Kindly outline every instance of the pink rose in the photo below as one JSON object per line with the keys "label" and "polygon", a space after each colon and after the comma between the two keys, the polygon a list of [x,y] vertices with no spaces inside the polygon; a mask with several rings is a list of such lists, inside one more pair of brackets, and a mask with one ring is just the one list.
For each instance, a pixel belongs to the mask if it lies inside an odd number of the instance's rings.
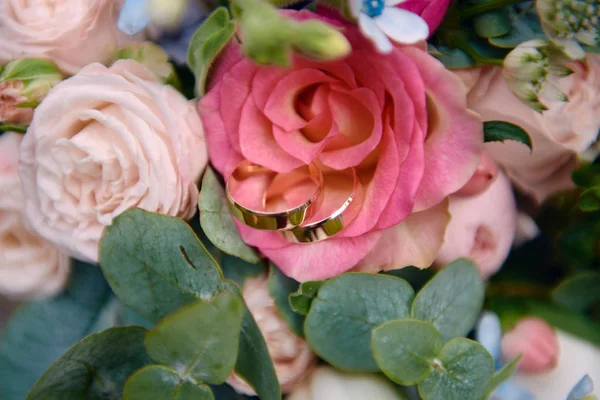
{"label": "pink rose", "polygon": [[[287,323],[280,314],[268,290],[268,275],[263,275],[246,281],[242,291],[243,297],[259,328],[264,338],[274,365],[275,371],[283,392],[289,392],[295,384],[303,380],[312,370],[316,364],[317,358],[303,339],[291,331]],[[227,381],[237,392],[250,395],[256,394],[250,385],[234,372]]]}
{"label": "pink rose", "polygon": [[28,125],[33,117],[33,108],[29,107],[17,107],[18,104],[31,101],[22,95],[23,87],[23,82],[19,81],[10,81],[6,82],[0,83],[0,122],[23,125]]}
{"label": "pink rose", "polygon": [[197,183],[208,161],[201,122],[194,105],[172,87],[160,84],[152,73],[142,65],[132,60],[120,60],[108,68],[98,64],[90,64],[74,76],[56,85],[38,107],[21,147],[20,156],[20,171],[26,199],[26,216],[40,235],[55,243],[75,257],[85,260],[97,261],[98,243],[105,226],[110,225],[113,218],[129,208],[137,207],[150,211],[186,219],[195,213],[198,197]]}
{"label": "pink rose", "polygon": [[511,185],[507,177],[501,171],[496,179],[487,190],[474,196],[466,197],[455,195],[450,196],[450,203],[449,210],[451,219],[446,231],[445,239],[434,265],[440,268],[460,257],[466,257],[471,259],[475,262],[484,278],[488,278],[500,269],[510,251],[517,228],[517,211]]}
{"label": "pink rose", "polygon": [[74,74],[85,65],[95,62],[108,63],[112,61],[116,49],[133,40],[133,37],[124,34],[117,29],[117,21],[122,2],[118,0],[54,0],[22,1],[0,0],[0,65],[16,58],[38,57],[51,59],[65,74]]}
{"label": "pink rose", "polygon": [[588,55],[586,62],[574,62],[568,65],[575,72],[569,76],[560,79],[560,89],[569,97],[569,102],[548,102],[549,109],[540,114],[523,103],[510,91],[500,68],[486,68],[458,72],[471,87],[468,99],[469,107],[481,115],[484,121],[498,120],[510,122],[521,126],[532,137],[533,149],[532,153],[525,145],[513,141],[485,143],[486,149],[495,160],[504,167],[508,176],[518,188],[539,202],[553,194],[573,187],[570,175],[577,164],[575,155],[584,151],[596,140],[600,126],[600,55]]}
{"label": "pink rose", "polygon": [[407,0],[399,5],[398,7],[412,12],[421,16],[429,26],[430,37],[441,24],[451,0]]}
{"label": "pink rose", "polygon": [[559,348],[556,331],[542,319],[529,317],[519,321],[514,328],[503,336],[501,343],[502,357],[507,360],[511,360],[521,353],[521,359],[518,366],[518,371],[529,373],[544,373],[553,369],[557,364],[559,356]]}
{"label": "pink rose", "polygon": [[59,252],[57,248],[37,235],[26,223],[23,216],[24,200],[18,172],[18,159],[19,147],[23,136],[16,133],[5,133],[0,138],[0,293],[13,298],[40,297],[50,296],[59,292],[65,286],[70,270],[70,262],[67,256]]}
{"label": "pink rose", "polygon": [[[473,174],[478,164],[482,140],[481,123],[466,108],[463,83],[422,49],[411,46],[394,48],[388,56],[379,55],[354,25],[344,25],[344,32],[354,49],[350,55],[339,61],[318,63],[297,58],[293,67],[287,70],[261,66],[243,57],[238,42],[232,41],[214,65],[207,94],[201,99],[199,107],[205,126],[211,160],[216,169],[227,179],[239,162],[247,160],[280,173],[288,172],[311,162],[329,168],[327,173],[355,169],[358,177],[358,193],[362,193],[362,199],[352,203],[357,216],[335,236],[320,242],[308,244],[291,244],[277,232],[258,231],[238,224],[242,238],[272,260],[288,275],[300,281],[329,278],[359,265],[364,269],[396,268],[408,265],[428,267],[437,254],[448,219],[445,198],[463,186]],[[289,14],[299,19],[325,19],[308,11]],[[337,204],[325,199],[322,209],[335,209]]]}

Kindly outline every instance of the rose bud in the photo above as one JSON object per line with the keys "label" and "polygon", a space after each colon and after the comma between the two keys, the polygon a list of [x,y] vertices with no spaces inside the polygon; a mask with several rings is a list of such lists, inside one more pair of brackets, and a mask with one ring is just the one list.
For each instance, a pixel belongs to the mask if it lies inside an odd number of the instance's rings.
{"label": "rose bud", "polygon": [[471,179],[458,191],[453,195],[458,196],[463,196],[467,197],[476,195],[486,190],[498,176],[498,168],[496,164],[486,152],[482,152],[482,156],[475,172]]}
{"label": "rose bud", "polygon": [[518,366],[518,370],[527,373],[544,373],[554,368],[557,364],[559,353],[559,349],[557,337],[555,330],[547,323],[542,319],[529,317],[520,320],[514,328],[503,336],[501,343],[501,347],[502,355],[505,360],[510,360],[521,354],[521,359]]}
{"label": "rose bud", "polygon": [[475,262],[484,278],[491,276],[500,268],[508,255],[516,232],[517,216],[516,204],[510,183],[505,175],[501,171],[497,178],[487,190],[477,195],[469,197],[451,196],[449,210],[451,215],[451,219],[446,232],[445,240],[434,263],[434,267],[440,268],[458,258],[467,257]]}
{"label": "rose bud", "polygon": [[51,88],[62,80],[62,76],[55,65],[49,61],[41,59],[22,59],[12,61],[5,65],[0,74],[0,122],[21,125],[26,125],[30,123],[33,116],[34,107],[43,99]]}
{"label": "rose bud", "polygon": [[320,21],[313,20],[311,21],[306,21],[296,25],[297,34],[291,36],[292,47],[298,52],[310,58],[318,60],[332,60],[346,56],[351,50],[351,46],[343,34],[332,26]]}
{"label": "rose bud", "polygon": [[[266,274],[256,278],[249,279],[245,282],[242,292],[243,297],[259,328],[264,338],[275,367],[275,371],[283,392],[289,392],[295,384],[305,378],[312,370],[316,363],[317,359],[303,339],[292,332],[287,323],[279,313],[268,291],[268,278]],[[237,392],[250,395],[255,395],[254,390],[240,377],[234,372],[227,381]]]}

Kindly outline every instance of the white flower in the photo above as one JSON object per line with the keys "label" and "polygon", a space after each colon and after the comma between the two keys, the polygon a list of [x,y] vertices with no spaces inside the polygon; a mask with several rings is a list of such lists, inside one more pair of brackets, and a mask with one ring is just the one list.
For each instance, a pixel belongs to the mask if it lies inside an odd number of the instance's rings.
{"label": "white flower", "polygon": [[426,39],[429,35],[429,28],[426,22],[418,15],[405,10],[394,7],[406,0],[350,0],[349,4],[353,17],[357,18],[359,27],[364,35],[373,41],[379,52],[384,53],[388,53],[392,51],[392,45],[388,37],[399,43],[408,44],[413,44]]}

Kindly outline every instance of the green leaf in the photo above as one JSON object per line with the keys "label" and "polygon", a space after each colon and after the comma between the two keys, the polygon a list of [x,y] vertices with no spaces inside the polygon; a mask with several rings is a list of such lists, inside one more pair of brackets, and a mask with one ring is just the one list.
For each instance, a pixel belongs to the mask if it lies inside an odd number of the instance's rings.
{"label": "green leaf", "polygon": [[191,378],[213,384],[223,383],[230,375],[236,361],[243,308],[241,300],[237,296],[227,293],[222,293],[208,302],[201,301],[184,307],[160,321],[155,328],[147,333],[145,340],[145,345],[148,353],[153,360],[159,363],[169,365],[177,370],[181,379],[185,380]]}
{"label": "green leaf", "polygon": [[432,371],[418,386],[419,393],[424,400],[478,400],[483,394],[494,372],[493,358],[482,345],[469,339],[461,338],[455,338],[445,345],[438,357],[437,365]]}
{"label": "green leaf", "polygon": [[105,231],[100,243],[100,265],[109,284],[122,303],[150,321],[155,322],[182,306],[199,299],[209,299],[217,293],[222,274],[217,264],[187,224],[179,219],[135,209],[131,209],[119,215]]}
{"label": "green leaf", "polygon": [[308,281],[302,283],[295,293],[290,294],[288,300],[293,311],[294,311],[303,315],[307,315],[310,309],[312,302],[316,296],[324,281]]}
{"label": "green leaf", "polygon": [[298,290],[300,283],[284,275],[275,265],[271,264],[270,269],[268,286],[270,295],[274,300],[277,309],[284,319],[286,320],[292,331],[301,336],[303,336],[303,330],[304,316],[294,311],[291,306],[289,300],[289,296],[297,290]]}
{"label": "green leaf", "polygon": [[591,188],[596,186],[600,186],[600,165],[596,164],[587,164],[577,169],[572,172],[572,179],[575,184],[580,187],[587,188]]}
{"label": "green leaf", "polygon": [[218,248],[226,253],[242,259],[250,263],[258,263],[260,260],[255,251],[243,242],[238,232],[229,208],[225,193],[214,172],[211,168],[207,168],[203,178],[201,192],[199,198],[200,221],[204,232],[211,242]]}
{"label": "green leaf", "polygon": [[600,210],[600,187],[593,187],[586,190],[581,193],[578,204],[580,209],[585,212],[592,212]]}
{"label": "green leaf", "polygon": [[521,354],[514,358],[514,359],[507,363],[498,371],[493,375],[485,390],[484,395],[481,400],[486,400],[501,384],[509,379],[516,371],[519,362],[521,358]]}
{"label": "green leaf", "polygon": [[26,133],[27,129],[28,129],[28,125],[22,125],[8,124],[0,123],[0,133],[5,132]]}
{"label": "green leaf", "polygon": [[140,327],[120,327],[106,330],[89,336],[72,347],[63,355],[42,375],[26,398],[26,400],[55,400],[120,399],[125,380],[136,370],[151,362],[145,351],[143,341],[146,330]]}
{"label": "green leaf", "polygon": [[507,34],[511,29],[511,25],[508,13],[504,8],[480,15],[474,18],[473,22],[475,31],[479,36],[487,38],[498,37]]}
{"label": "green leaf", "polygon": [[434,270],[430,268],[423,269],[412,266],[408,266],[403,268],[382,272],[382,274],[394,276],[398,278],[406,280],[415,290],[422,288],[435,274]]}
{"label": "green leaf", "polygon": [[484,123],[484,142],[498,141],[503,142],[506,140],[513,140],[525,144],[532,150],[532,144],[531,139],[527,133],[520,127],[511,123],[500,121],[488,121]]}
{"label": "green leaf", "polygon": [[443,343],[439,332],[430,322],[408,319],[404,319],[386,322],[372,330],[371,343],[374,357],[384,374],[394,382],[405,386],[417,384],[429,375],[437,362],[436,358],[442,349]]}
{"label": "green leaf", "polygon": [[412,318],[431,322],[441,333],[444,342],[455,337],[464,336],[472,329],[482,308],[485,294],[484,285],[478,270],[468,259],[459,259],[449,264],[436,274],[434,278],[424,286],[416,296],[412,305],[411,314]]}
{"label": "green leaf", "polygon": [[[243,301],[244,312],[238,350],[238,356],[235,367],[236,373],[246,381],[255,391],[261,400],[281,400],[281,392],[277,376],[263,336],[250,312]],[[240,288],[234,283],[230,281],[225,281],[222,285],[222,290],[235,294],[242,300]]]}
{"label": "green leaf", "polygon": [[180,378],[176,371],[168,367],[160,365],[151,365],[142,368],[136,372],[126,381],[123,393],[123,400],[214,400],[213,393],[209,387],[188,377],[184,380]]}
{"label": "green leaf", "polygon": [[20,306],[9,319],[2,333],[2,340],[0,344],[0,398],[4,400],[23,400],[36,381],[52,363],[73,345],[103,325],[99,322],[106,314],[106,309],[112,298],[110,289],[97,266],[76,262],[73,268],[70,283],[63,293],[49,300],[31,302]]}
{"label": "green leaf", "polygon": [[332,279],[323,284],[313,302],[305,322],[304,331],[310,347],[322,358],[339,369],[350,371],[378,371],[379,369],[371,352],[371,328],[390,320],[409,317],[410,306],[415,293],[412,288],[406,281],[391,276],[356,273],[347,273]]}
{"label": "green leaf", "polygon": [[492,37],[488,39],[490,43],[495,46],[505,48],[513,48],[526,41],[537,39],[546,39],[546,38],[536,13],[524,13],[515,11],[513,7],[509,7],[509,16],[512,26],[509,32],[505,35],[498,37]]}
{"label": "green leaf", "polygon": [[223,274],[226,279],[232,280],[242,287],[247,279],[257,277],[265,273],[265,267],[260,263],[249,263],[239,258],[221,253],[221,258],[220,263]]}
{"label": "green leaf", "polygon": [[188,65],[196,77],[197,92],[201,95],[205,93],[205,87],[209,69],[212,63],[231,39],[235,31],[236,25],[235,21],[230,20],[229,13],[225,7],[219,7],[203,22],[193,36],[190,42],[187,55]]}
{"label": "green leaf", "polygon": [[596,303],[600,302],[600,272],[584,272],[569,278],[560,283],[558,287],[553,292],[552,297],[555,302],[565,309],[576,312],[580,312],[584,311]]}
{"label": "green leaf", "polygon": [[447,46],[440,45],[437,46],[435,51],[431,53],[433,55],[439,60],[443,63],[446,68],[453,69],[467,68],[475,66],[475,63],[471,57],[467,53],[462,50],[458,48],[451,48]]}
{"label": "green leaf", "polygon": [[8,63],[3,70],[0,78],[0,82],[4,82],[12,80],[18,80],[26,82],[38,79],[45,79],[49,78],[55,80],[60,77],[60,74],[57,67],[49,60],[38,58],[23,58]]}

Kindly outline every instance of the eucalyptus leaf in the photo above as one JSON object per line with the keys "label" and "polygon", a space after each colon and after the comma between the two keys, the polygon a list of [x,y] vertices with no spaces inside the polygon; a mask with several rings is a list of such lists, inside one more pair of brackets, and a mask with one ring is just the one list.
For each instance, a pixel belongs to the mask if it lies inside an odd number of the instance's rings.
{"label": "eucalyptus leaf", "polygon": [[235,294],[223,293],[214,297],[210,303],[201,301],[184,307],[168,316],[159,322],[154,329],[148,332],[145,339],[145,345],[148,353],[153,360],[159,363],[168,365],[178,370],[180,379],[185,380],[191,378],[213,384],[223,383],[229,376],[236,362],[243,308],[241,300]]}
{"label": "eucalyptus leaf", "polygon": [[312,302],[316,296],[324,281],[308,281],[301,284],[296,292],[290,294],[288,299],[292,310],[303,315],[307,315],[310,309]]}
{"label": "eucalyptus leaf", "polygon": [[[247,382],[255,391],[261,400],[281,400],[281,391],[272,361],[264,338],[254,318],[248,309],[245,303],[243,303],[244,309],[238,351],[238,355],[235,367],[235,372]],[[222,290],[226,292],[235,294],[242,299],[241,292],[238,286],[231,281],[225,281],[221,286]]]}
{"label": "eucalyptus leaf", "polygon": [[491,394],[503,383],[513,376],[516,371],[519,362],[521,358],[521,355],[519,355],[507,363],[499,370],[493,375],[485,390],[484,396],[480,400],[487,400]]}
{"label": "eucalyptus leaf", "polygon": [[483,394],[492,377],[494,370],[494,365],[492,357],[482,345],[469,339],[461,338],[455,338],[447,343],[439,354],[436,364],[431,373],[418,385],[419,393],[424,400],[479,400]]}
{"label": "eucalyptus leaf", "polygon": [[593,187],[588,189],[587,189],[581,193],[578,204],[580,209],[585,212],[592,212],[600,210],[600,187]]}
{"label": "eucalyptus leaf", "polygon": [[36,301],[22,305],[14,313],[5,326],[0,344],[0,398],[4,400],[23,400],[36,381],[52,363],[72,346],[83,338],[99,328],[105,327],[101,320],[110,318],[106,313],[112,298],[111,292],[98,266],[76,262],[73,267],[71,281],[63,293],[51,299]]}
{"label": "eucalyptus leaf", "polygon": [[133,372],[151,362],[144,349],[143,340],[146,332],[144,328],[138,327],[120,327],[106,330],[89,336],[72,347],[63,355],[44,373],[31,390],[25,400],[77,400],[100,399],[106,398],[116,400],[120,400],[125,381]]}
{"label": "eucalyptus leaf", "polygon": [[456,69],[467,68],[475,66],[475,62],[467,53],[462,50],[458,48],[451,48],[447,46],[443,46],[439,45],[441,46],[437,46],[437,52],[432,54],[443,63],[446,68],[452,69]]}
{"label": "eucalyptus leaf", "polygon": [[250,263],[258,263],[260,260],[255,251],[243,242],[238,232],[233,219],[225,193],[214,172],[211,168],[207,168],[203,178],[199,203],[200,219],[203,230],[211,242],[222,251],[226,253],[242,259]]}
{"label": "eucalyptus leaf", "polygon": [[455,337],[464,336],[472,329],[482,308],[485,294],[484,285],[478,270],[471,261],[464,259],[458,259],[445,267],[439,272],[417,294],[412,305],[411,314],[412,318],[431,322],[440,332],[445,342]]}
{"label": "eucalyptus leaf", "polygon": [[271,264],[269,274],[269,280],[268,284],[269,292],[274,301],[278,311],[288,324],[291,330],[300,336],[303,336],[303,325],[305,317],[301,314],[294,311],[291,306],[289,300],[289,295],[298,290],[300,283],[284,275],[275,265]]}
{"label": "eucalyptus leaf", "polygon": [[358,273],[347,273],[324,282],[313,301],[304,326],[305,336],[311,348],[322,358],[339,369],[350,371],[378,371],[379,368],[371,352],[371,331],[375,326],[391,320],[409,317],[410,306],[414,296],[413,288],[404,280],[390,276]]}
{"label": "eucalyptus leaf", "polygon": [[183,380],[174,369],[161,365],[149,365],[137,371],[126,381],[123,393],[123,400],[214,400],[213,393],[209,387],[188,377],[187,379]]}
{"label": "eucalyptus leaf", "polygon": [[209,68],[213,62],[234,35],[236,25],[235,21],[230,20],[229,11],[224,7],[219,7],[202,23],[191,39],[189,46],[187,55],[188,65],[196,77],[197,90],[200,95],[204,94]]}
{"label": "eucalyptus leaf", "polygon": [[511,25],[511,29],[504,35],[497,37],[491,37],[488,39],[491,44],[498,47],[507,48],[513,48],[524,42],[536,39],[545,39],[546,37],[543,31],[538,17],[536,13],[526,13],[518,12],[512,7],[508,7],[509,17]]}
{"label": "eucalyptus leaf", "polygon": [[209,299],[217,293],[222,274],[217,264],[187,224],[179,219],[132,208],[114,219],[112,225],[106,228],[100,243],[100,265],[109,284],[122,303],[150,321],[155,322],[182,306],[199,299]]}
{"label": "eucalyptus leaf", "polygon": [[592,306],[600,301],[600,272],[584,272],[571,277],[560,283],[558,287],[553,292],[552,297],[555,302],[564,308],[576,312],[581,312]]}
{"label": "eucalyptus leaf", "polygon": [[474,29],[477,34],[482,37],[489,38],[501,36],[507,34],[511,29],[511,25],[508,13],[506,9],[501,9],[499,10],[495,10],[478,16],[474,18],[473,23]]}
{"label": "eucalyptus leaf", "polygon": [[375,360],[385,375],[393,381],[401,385],[407,386],[417,384],[429,375],[437,362],[436,358],[442,349],[443,343],[439,331],[429,322],[410,319],[388,321],[372,330],[371,344]]}
{"label": "eucalyptus leaf", "polygon": [[486,121],[484,124],[484,142],[498,141],[503,142],[507,140],[513,140],[524,144],[531,149],[533,148],[531,139],[527,133],[520,127],[514,124],[502,121]]}
{"label": "eucalyptus leaf", "polygon": [[222,271],[225,278],[232,280],[242,287],[247,279],[258,277],[265,273],[265,266],[261,263],[249,263],[239,258],[223,254],[220,261]]}

